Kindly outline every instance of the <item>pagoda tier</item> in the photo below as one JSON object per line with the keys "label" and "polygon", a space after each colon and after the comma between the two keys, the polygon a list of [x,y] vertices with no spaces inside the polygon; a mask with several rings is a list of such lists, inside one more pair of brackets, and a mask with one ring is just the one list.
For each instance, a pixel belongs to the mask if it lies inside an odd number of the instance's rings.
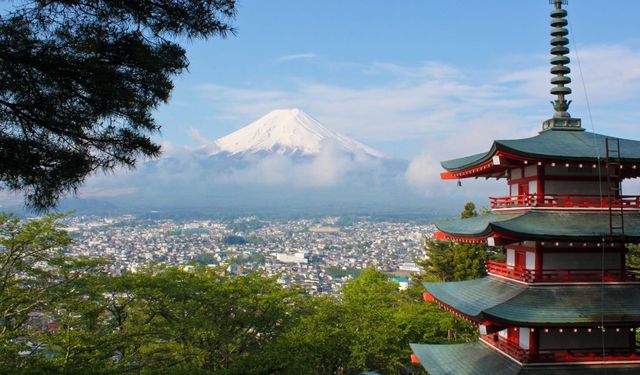
{"label": "pagoda tier", "polygon": [[[441,233],[437,235],[440,239],[447,239],[474,242],[485,242],[489,239],[500,240],[502,244],[526,240],[545,240],[549,242],[560,241],[573,241],[577,243],[592,242],[601,242],[605,236],[609,240],[609,213],[605,211],[595,212],[583,212],[572,210],[558,210],[556,211],[538,211],[494,212],[465,219],[450,220],[438,222],[436,226]],[[625,227],[624,238],[626,242],[640,242],[640,211],[625,213]]]}
{"label": "pagoda tier", "polygon": [[488,322],[505,326],[532,327],[548,328],[553,327],[594,327],[598,325],[615,328],[640,326],[640,286],[631,284],[581,285],[564,285],[528,287],[490,277],[475,280],[441,283],[425,283],[426,292],[425,299],[434,300],[446,308],[467,319],[480,324]]}
{"label": "pagoda tier", "polygon": [[550,175],[558,174],[559,168],[570,168],[574,176],[580,175],[580,172],[591,171],[597,172],[597,168],[604,166],[606,155],[606,139],[618,140],[619,144],[620,154],[616,156],[620,163],[621,178],[632,178],[640,176],[640,141],[624,139],[587,132],[581,128],[557,129],[544,130],[538,135],[530,138],[511,140],[496,140],[488,152],[442,162],[442,166],[446,171],[441,174],[442,179],[458,179],[474,177],[501,178],[513,178],[513,169],[527,167],[532,173],[538,167],[542,167],[548,171]]}
{"label": "pagoda tier", "polygon": [[436,224],[439,230],[435,238],[466,242],[488,243],[493,246],[501,246],[505,253],[506,262],[490,261],[486,263],[487,274],[520,284],[551,284],[558,283],[566,285],[577,283],[617,283],[621,282],[640,283],[640,272],[628,270],[625,263],[626,250],[625,243],[640,242],[640,212],[636,211],[625,213],[625,235],[612,236],[609,232],[609,213],[604,211],[596,212],[565,211],[524,211],[507,213],[503,212],[491,213],[471,218],[446,221]]}
{"label": "pagoda tier", "polygon": [[[460,353],[462,349],[476,351],[479,347],[484,352],[495,349],[497,357],[504,357],[508,361],[515,362],[515,368],[530,366],[553,365],[575,366],[584,364],[633,365],[640,364],[640,354],[635,343],[636,327],[640,325],[640,286],[627,284],[590,286],[546,286],[528,287],[502,281],[490,276],[477,280],[443,283],[425,283],[424,300],[438,302],[442,307],[479,326],[481,346],[431,345],[422,346],[423,358],[415,351],[422,364],[433,374],[451,374],[460,372],[437,372],[429,366],[448,361],[440,356],[423,355],[431,351],[459,353],[462,362],[468,362],[469,354]],[[482,374],[486,372],[478,371],[473,373]],[[455,356],[450,353],[445,358]]]}

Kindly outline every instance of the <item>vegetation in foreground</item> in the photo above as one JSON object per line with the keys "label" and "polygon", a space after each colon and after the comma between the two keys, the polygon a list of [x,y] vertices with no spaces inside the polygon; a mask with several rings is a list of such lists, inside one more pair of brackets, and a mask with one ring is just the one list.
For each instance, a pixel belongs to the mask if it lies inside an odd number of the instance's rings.
{"label": "vegetation in foreground", "polygon": [[300,290],[283,288],[274,278],[255,273],[240,277],[227,276],[221,269],[196,265],[188,270],[176,267],[154,266],[134,274],[112,276],[106,273],[105,260],[64,257],[62,250],[71,240],[57,222],[60,216],[51,215],[25,223],[9,215],[0,215],[0,368],[9,373],[106,373],[318,374],[350,374],[372,369],[387,374],[403,372],[420,373],[422,368],[409,364],[410,342],[440,343],[472,340],[476,336],[473,327],[431,304],[421,301],[421,287],[403,293],[383,274],[369,268],[345,286],[343,298],[311,297]]}

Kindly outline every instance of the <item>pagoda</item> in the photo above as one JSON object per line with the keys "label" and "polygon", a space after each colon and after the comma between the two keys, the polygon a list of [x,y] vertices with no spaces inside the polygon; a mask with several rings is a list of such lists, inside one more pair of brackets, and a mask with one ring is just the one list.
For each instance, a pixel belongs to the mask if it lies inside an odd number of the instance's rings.
{"label": "pagoda", "polygon": [[640,177],[640,142],[585,131],[580,120],[569,115],[570,76],[567,21],[566,0],[549,0],[555,6],[551,12],[551,94],[555,96],[553,117],[543,122],[540,133],[532,138],[495,141],[487,152],[443,162],[442,179],[485,178],[506,179],[508,188],[503,197],[491,197],[491,212],[475,217],[437,223],[437,239],[488,244],[505,252],[505,262],[490,261],[485,265],[488,276],[475,280],[440,283],[425,283],[424,298],[477,325],[480,337],[478,342],[453,345],[412,344],[414,362],[422,364],[431,375],[450,374],[640,374],[640,353],[636,345],[636,331],[640,324],[640,275],[628,269],[626,263],[626,244],[640,243],[640,196],[622,195],[621,183],[624,179]]}

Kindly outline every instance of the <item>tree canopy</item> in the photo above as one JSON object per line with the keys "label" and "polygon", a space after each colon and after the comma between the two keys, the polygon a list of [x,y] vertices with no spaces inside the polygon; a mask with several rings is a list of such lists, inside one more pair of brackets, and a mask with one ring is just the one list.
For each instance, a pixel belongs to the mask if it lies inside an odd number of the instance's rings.
{"label": "tree canopy", "polygon": [[342,298],[326,296],[313,297],[296,288],[284,288],[275,279],[259,273],[237,276],[225,273],[223,269],[195,265],[188,269],[172,266],[150,266],[135,273],[113,276],[108,273],[108,260],[64,257],[64,247],[72,241],[59,224],[60,215],[25,222],[3,214],[0,218],[0,367],[3,373],[22,374],[45,373],[83,374],[162,373],[225,374],[351,374],[369,370],[385,373],[424,373],[421,367],[410,364],[410,342],[447,343],[473,340],[476,335],[474,327],[433,304],[422,301],[418,291],[403,292],[383,273],[368,268],[347,284]]}
{"label": "tree canopy", "polygon": [[77,189],[88,175],[98,170],[109,171],[119,166],[134,167],[139,157],[158,157],[161,147],[150,138],[161,129],[151,114],[159,104],[167,101],[173,88],[172,77],[183,72],[188,66],[184,48],[173,40],[181,38],[204,38],[227,35],[235,31],[230,24],[236,13],[235,0],[151,0],[126,1],[53,0],[45,1],[16,2],[0,16],[0,188],[24,192],[26,204],[37,209],[51,208],[63,194]]}
{"label": "tree canopy", "polygon": [[[485,275],[485,263],[486,261],[499,255],[489,249],[486,244],[466,243],[451,241],[440,241],[429,238],[425,238],[425,246],[426,258],[416,261],[424,270],[426,278],[431,280],[450,281],[473,279],[481,277]],[[467,202],[464,207],[460,215],[462,220],[478,216],[474,202]]]}

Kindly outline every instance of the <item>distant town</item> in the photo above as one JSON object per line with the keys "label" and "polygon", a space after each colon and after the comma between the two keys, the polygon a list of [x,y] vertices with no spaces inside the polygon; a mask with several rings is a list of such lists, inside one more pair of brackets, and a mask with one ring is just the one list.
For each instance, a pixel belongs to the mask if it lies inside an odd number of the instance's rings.
{"label": "distant town", "polygon": [[372,267],[391,275],[402,289],[408,286],[410,274],[420,271],[414,260],[424,258],[424,237],[433,234],[435,226],[408,222],[392,222],[358,218],[327,217],[318,219],[276,220],[262,220],[252,216],[234,219],[204,220],[140,219],[132,215],[122,215],[117,217],[74,216],[67,218],[67,229],[75,240],[68,250],[69,254],[108,258],[112,274],[132,272],[152,264],[167,264],[191,267],[197,264],[214,267],[222,266],[229,272],[239,275],[253,271],[262,271],[268,275],[277,277],[279,282],[287,286],[296,285],[302,286],[311,294],[339,295],[344,283],[365,268]]}

